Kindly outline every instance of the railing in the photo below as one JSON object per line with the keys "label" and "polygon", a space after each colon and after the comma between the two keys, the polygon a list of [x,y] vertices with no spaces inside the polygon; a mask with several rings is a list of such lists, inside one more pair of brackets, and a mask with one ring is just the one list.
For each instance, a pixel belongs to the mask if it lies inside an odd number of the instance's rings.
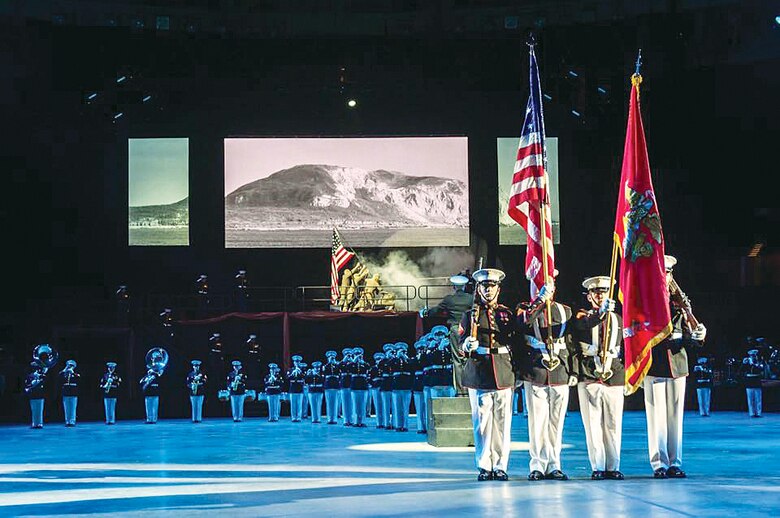
{"label": "railing", "polygon": [[[302,311],[307,311],[317,309],[326,310],[335,309],[338,307],[331,305],[331,286],[299,286],[295,288],[296,299],[300,302]],[[412,285],[380,285],[380,290],[394,294],[393,303],[396,309],[408,311],[413,310],[415,305],[414,302],[417,298],[418,288]],[[359,301],[363,292],[363,287],[358,287],[355,292],[353,300]],[[385,305],[381,303],[381,298],[380,301],[376,301],[372,304],[374,309],[382,309]],[[387,307],[391,302],[387,300]]]}

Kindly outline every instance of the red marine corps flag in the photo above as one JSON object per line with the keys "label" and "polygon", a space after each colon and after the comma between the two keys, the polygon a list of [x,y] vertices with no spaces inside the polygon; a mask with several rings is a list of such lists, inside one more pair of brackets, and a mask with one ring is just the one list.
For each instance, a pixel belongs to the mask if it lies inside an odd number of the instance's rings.
{"label": "red marine corps flag", "polygon": [[355,257],[355,253],[344,247],[338,232],[334,227],[332,237],[331,269],[330,282],[331,291],[331,303],[334,305],[338,303],[340,297],[339,282],[339,275],[342,269]]}
{"label": "red marine corps flag", "polygon": [[549,194],[549,182],[546,166],[545,136],[539,75],[533,44],[530,44],[530,93],[518,147],[508,207],[508,215],[522,226],[527,235],[527,248],[525,266],[526,278],[530,281],[531,301],[535,298],[540,289],[549,281],[554,271],[554,258]]}
{"label": "red marine corps flag", "polygon": [[664,268],[664,242],[660,217],[653,187],[639,103],[639,86],[642,80],[638,72],[639,62],[637,72],[631,77],[632,84],[626,137],[614,232],[614,247],[620,251],[620,268],[619,281],[624,327],[625,362],[625,394],[634,393],[640,386],[652,363],[652,348],[670,334],[671,328],[669,301]]}

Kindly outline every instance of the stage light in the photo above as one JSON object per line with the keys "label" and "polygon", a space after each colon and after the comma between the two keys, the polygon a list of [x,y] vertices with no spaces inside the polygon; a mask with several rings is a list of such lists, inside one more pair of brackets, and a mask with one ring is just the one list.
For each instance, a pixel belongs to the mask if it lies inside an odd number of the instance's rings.
{"label": "stage light", "polygon": [[113,121],[115,122],[119,119],[124,116],[123,112],[118,112],[113,115]]}
{"label": "stage light", "polygon": [[574,115],[576,117],[581,117],[581,113],[575,110],[571,110],[572,115]]}
{"label": "stage light", "polygon": [[209,339],[210,348],[211,352],[217,354],[222,354],[223,346],[220,333],[216,332],[211,335]]}
{"label": "stage light", "polygon": [[163,326],[167,328],[172,327],[173,323],[173,316],[171,308],[164,308],[164,310],[159,314],[160,320]]}
{"label": "stage light", "polygon": [[551,102],[552,98],[551,96],[547,94],[543,94],[544,99]]}
{"label": "stage light", "polygon": [[577,78],[578,76],[578,75],[575,71],[571,70],[569,72],[568,70],[568,75],[573,78]]}
{"label": "stage light", "polygon": [[142,102],[146,103],[152,99],[152,97],[151,95],[147,95],[143,97]]}
{"label": "stage light", "polygon": [[606,89],[602,88],[603,87],[598,87],[597,90],[600,94],[606,95],[607,93]]}
{"label": "stage light", "polygon": [[127,76],[123,75],[116,79],[116,83],[119,84],[127,80]]}
{"label": "stage light", "polygon": [[248,353],[251,355],[259,355],[260,351],[261,351],[261,347],[257,340],[257,336],[254,334],[250,334],[246,340],[246,344],[248,349]]}
{"label": "stage light", "polygon": [[776,16],[775,19],[775,23],[778,25],[780,25],[780,16]]}
{"label": "stage light", "polygon": [[115,295],[118,301],[127,301],[129,298],[129,293],[126,285],[120,285],[117,290],[116,289]]}
{"label": "stage light", "polygon": [[208,295],[209,288],[208,283],[208,278],[206,274],[201,274],[196,281],[196,287],[198,295]]}
{"label": "stage light", "polygon": [[350,108],[354,108],[358,105],[357,100],[353,99],[349,99],[346,104]]}
{"label": "stage light", "polygon": [[752,246],[747,255],[747,257],[752,257],[750,258],[756,257],[759,255],[763,247],[764,247],[764,243],[760,242],[757,242]]}
{"label": "stage light", "polygon": [[87,101],[93,101],[96,97],[97,99],[98,94],[93,92],[94,93],[90,93],[87,97]]}

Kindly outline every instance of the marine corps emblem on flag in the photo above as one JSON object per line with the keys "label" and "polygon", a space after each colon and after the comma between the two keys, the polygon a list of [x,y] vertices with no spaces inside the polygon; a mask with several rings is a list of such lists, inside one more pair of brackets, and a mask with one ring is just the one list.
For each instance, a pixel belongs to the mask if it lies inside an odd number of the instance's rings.
{"label": "marine corps emblem on flag", "polygon": [[641,227],[645,227],[655,242],[660,245],[662,241],[662,233],[660,219],[657,212],[652,210],[656,204],[653,190],[648,190],[643,193],[636,192],[626,184],[625,189],[625,198],[628,208],[623,218],[625,233],[625,237],[622,245],[625,255],[631,262],[635,262],[639,257],[650,257],[653,253],[653,245],[647,238],[647,232],[643,232]]}

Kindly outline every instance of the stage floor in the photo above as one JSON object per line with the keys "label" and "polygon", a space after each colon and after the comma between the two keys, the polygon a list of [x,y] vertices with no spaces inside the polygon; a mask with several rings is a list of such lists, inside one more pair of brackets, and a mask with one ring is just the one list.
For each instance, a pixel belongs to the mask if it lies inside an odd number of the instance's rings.
{"label": "stage floor", "polygon": [[717,413],[707,419],[690,412],[685,415],[684,463],[689,479],[654,480],[648,463],[644,412],[625,413],[621,470],[627,475],[625,481],[591,481],[582,423],[578,413],[569,412],[564,433],[563,468],[573,480],[528,482],[527,425],[522,415],[514,417],[510,482],[476,482],[473,449],[438,449],[428,446],[421,434],[321,424],[281,422],[269,423],[263,418],[249,418],[238,424],[226,419],[207,419],[197,426],[182,420],[161,421],[155,425],[127,421],[110,427],[100,423],[80,423],[74,428],[48,422],[41,431],[22,426],[0,426],[0,516],[90,515],[133,516],[328,516],[608,516],[776,516],[780,515],[780,414],[751,419],[744,413]]}

